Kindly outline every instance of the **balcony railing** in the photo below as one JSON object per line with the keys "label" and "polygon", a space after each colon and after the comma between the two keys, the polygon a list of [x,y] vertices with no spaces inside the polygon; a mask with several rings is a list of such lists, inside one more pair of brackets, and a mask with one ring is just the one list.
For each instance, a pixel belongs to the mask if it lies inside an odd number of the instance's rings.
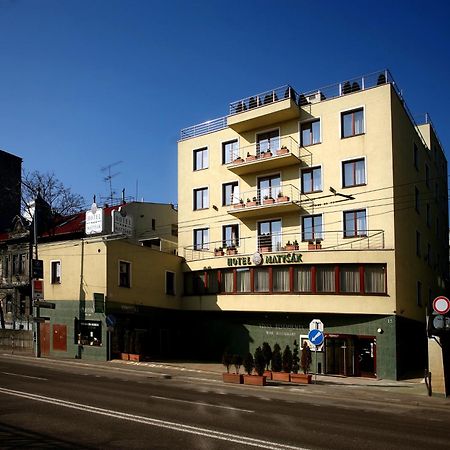
{"label": "balcony railing", "polygon": [[227,128],[227,117],[226,116],[211,120],[192,126],[185,128],[181,130],[181,140],[189,139],[198,136],[221,130]]}
{"label": "balcony railing", "polygon": [[[313,251],[317,252],[329,250],[340,251],[381,250],[385,248],[385,243],[384,230],[365,230],[363,235],[351,237],[345,237],[343,229],[335,231],[328,231],[315,234],[315,239],[310,239],[302,240],[302,233],[274,233],[264,234],[257,237],[247,237],[236,239],[213,241],[202,247],[188,246],[184,248],[184,256],[187,261],[194,261],[223,256],[248,255],[258,252],[262,253],[285,252],[290,252],[294,251],[303,252]],[[303,237],[312,237],[311,234]],[[329,257],[329,262],[333,262]]]}
{"label": "balcony railing", "polygon": [[298,97],[294,89],[290,85],[286,85],[242,99],[230,103],[229,114],[232,115],[271,104],[282,100],[291,99],[295,102]]}

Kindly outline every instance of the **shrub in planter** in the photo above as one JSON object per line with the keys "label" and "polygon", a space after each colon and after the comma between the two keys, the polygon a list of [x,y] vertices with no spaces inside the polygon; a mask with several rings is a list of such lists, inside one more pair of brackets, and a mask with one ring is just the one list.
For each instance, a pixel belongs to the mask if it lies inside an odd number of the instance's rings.
{"label": "shrub in planter", "polygon": [[227,351],[229,350],[225,350],[222,357],[222,363],[225,367],[228,374],[230,371],[230,367],[232,363],[232,355]]}
{"label": "shrub in planter", "polygon": [[272,350],[270,344],[266,342],[265,341],[262,345],[262,350],[265,362],[265,369],[268,370],[272,359]]}
{"label": "shrub in planter", "polygon": [[261,348],[262,347],[257,347],[254,354],[254,365],[257,375],[262,376],[264,373],[265,365],[265,360],[263,352]]}
{"label": "shrub in planter", "polygon": [[296,340],[294,340],[293,354],[292,361],[292,372],[295,374],[297,374],[300,368],[299,364],[300,360],[299,355],[299,346]]}
{"label": "shrub in planter", "polygon": [[282,361],[281,350],[280,346],[276,343],[273,350],[271,363],[272,371],[276,372],[280,372],[282,368]]}
{"label": "shrub in planter", "polygon": [[292,352],[289,346],[290,345],[286,345],[282,358],[282,367],[284,372],[289,373],[292,371],[292,367],[293,363],[292,358],[293,360],[292,353]]}
{"label": "shrub in planter", "polygon": [[234,365],[236,374],[239,374],[240,368],[242,365],[243,360],[241,355],[237,354],[234,354],[232,357],[232,364]]}
{"label": "shrub in planter", "polygon": [[243,361],[243,363],[245,370],[248,375],[251,375],[252,372],[254,367],[254,359],[252,354],[248,352]]}
{"label": "shrub in planter", "polygon": [[304,342],[301,354],[300,366],[305,375],[309,372],[309,371],[312,361],[311,351],[307,343],[305,342]]}

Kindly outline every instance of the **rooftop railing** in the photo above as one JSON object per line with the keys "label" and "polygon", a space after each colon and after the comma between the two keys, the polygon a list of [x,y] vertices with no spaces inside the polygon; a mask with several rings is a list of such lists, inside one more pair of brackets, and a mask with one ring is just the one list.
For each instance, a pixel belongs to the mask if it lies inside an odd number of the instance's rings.
{"label": "rooftop railing", "polygon": [[227,128],[227,117],[225,116],[223,117],[207,121],[200,124],[185,128],[181,130],[181,140],[189,139],[198,136],[221,130]]}
{"label": "rooftop railing", "polygon": [[381,250],[385,249],[385,238],[383,230],[359,230],[360,236],[346,237],[343,229],[334,231],[323,231],[314,235],[310,232],[298,233],[271,233],[259,235],[255,240],[255,237],[234,238],[217,241],[212,241],[206,244],[194,246],[188,246],[183,249],[184,256],[187,261],[195,261],[223,256],[250,255],[257,251],[262,253],[287,252],[297,251],[301,252],[314,251],[318,252],[327,250],[342,251]]}

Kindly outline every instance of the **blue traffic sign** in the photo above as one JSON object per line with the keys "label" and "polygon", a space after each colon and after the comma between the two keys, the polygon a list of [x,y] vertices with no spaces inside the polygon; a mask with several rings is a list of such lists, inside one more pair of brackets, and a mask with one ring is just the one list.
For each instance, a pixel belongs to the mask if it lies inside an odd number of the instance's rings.
{"label": "blue traffic sign", "polygon": [[313,329],[315,330],[311,330],[308,335],[308,338],[311,344],[318,346],[322,345],[324,341],[324,336],[323,332],[317,329]]}

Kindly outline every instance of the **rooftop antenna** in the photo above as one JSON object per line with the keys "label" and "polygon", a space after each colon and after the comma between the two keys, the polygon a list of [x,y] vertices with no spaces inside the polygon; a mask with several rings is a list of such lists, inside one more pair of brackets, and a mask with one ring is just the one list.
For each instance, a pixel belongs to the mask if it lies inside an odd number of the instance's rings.
{"label": "rooftop antenna", "polygon": [[116,166],[122,163],[124,161],[117,161],[115,162],[110,164],[102,168],[101,169],[102,172],[106,172],[108,174],[102,180],[108,183],[109,183],[109,195],[110,203],[112,206],[113,202],[113,197],[115,193],[113,190],[112,185],[112,178],[120,174],[120,172],[117,172],[112,174],[111,171],[112,167]]}

